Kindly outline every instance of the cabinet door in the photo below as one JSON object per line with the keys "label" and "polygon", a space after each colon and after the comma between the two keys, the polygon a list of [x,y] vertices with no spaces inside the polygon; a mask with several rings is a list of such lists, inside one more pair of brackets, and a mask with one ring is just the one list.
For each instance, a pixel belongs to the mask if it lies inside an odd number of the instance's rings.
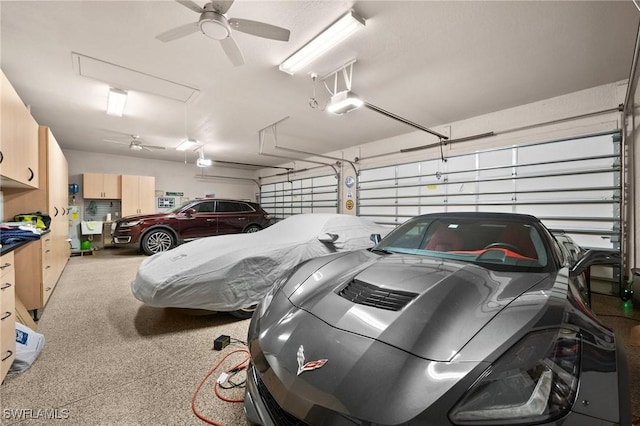
{"label": "cabinet door", "polygon": [[111,199],[121,199],[121,177],[118,175],[105,174],[103,177],[103,189],[105,196],[102,198]]}
{"label": "cabinet door", "polygon": [[83,173],[83,197],[86,199],[98,199],[103,198],[104,191],[104,187],[103,183],[104,181],[103,174],[93,173]]}
{"label": "cabinet door", "polygon": [[139,208],[138,204],[139,194],[139,181],[138,176],[126,175],[122,175],[121,178],[122,189],[121,193],[122,197],[121,207],[122,211],[122,217],[125,217],[139,214]]}
{"label": "cabinet door", "polygon": [[[38,188],[39,183],[38,166],[38,125],[4,74],[0,71],[0,92],[1,96],[0,117],[1,124],[0,129],[0,138],[2,142],[0,152],[0,175],[11,180],[21,186],[32,188]],[[3,186],[14,186],[8,182],[3,182]]]}
{"label": "cabinet door", "polygon": [[39,309],[44,306],[42,298],[43,293],[42,258],[42,239],[30,242],[25,245],[18,248],[13,252],[15,257],[16,289],[16,295],[24,303],[26,310]]}
{"label": "cabinet door", "polygon": [[141,214],[151,214],[156,212],[155,201],[155,177],[151,176],[139,176],[139,209]]}

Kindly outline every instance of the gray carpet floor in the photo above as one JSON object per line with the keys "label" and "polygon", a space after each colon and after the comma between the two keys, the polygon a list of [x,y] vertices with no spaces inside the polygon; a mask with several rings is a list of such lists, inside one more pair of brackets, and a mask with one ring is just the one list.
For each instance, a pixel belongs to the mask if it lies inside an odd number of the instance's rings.
{"label": "gray carpet floor", "polygon": [[[1,424],[35,425],[57,423],[67,425],[189,425],[206,424],[194,415],[191,406],[192,398],[199,384],[226,355],[243,348],[243,344],[233,344],[221,351],[213,350],[213,339],[223,334],[245,341],[249,320],[238,320],[224,313],[212,314],[187,310],[154,308],[143,305],[132,296],[130,286],[140,263],[145,257],[129,250],[109,249],[96,252],[93,256],[71,257],[55,290],[37,325],[37,331],[45,336],[44,349],[28,371],[8,377],[0,388]],[[594,309],[605,323],[614,329],[626,345],[630,367],[631,391],[634,416],[640,416],[640,348],[628,345],[630,328],[640,323],[640,308],[624,308],[619,299],[608,296],[594,295]],[[244,359],[244,353],[230,355],[204,385],[196,400],[197,410],[213,422],[227,426],[246,425],[242,404],[223,401],[213,392],[213,382],[220,372],[230,369]],[[243,389],[233,389],[223,393],[223,398],[242,399]]]}

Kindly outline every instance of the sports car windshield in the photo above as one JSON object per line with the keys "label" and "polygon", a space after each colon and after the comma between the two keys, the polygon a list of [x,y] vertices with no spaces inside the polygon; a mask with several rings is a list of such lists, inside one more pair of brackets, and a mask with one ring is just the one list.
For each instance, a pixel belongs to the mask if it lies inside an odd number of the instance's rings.
{"label": "sports car windshield", "polygon": [[549,271],[552,262],[543,236],[535,226],[526,222],[489,219],[445,219],[431,217],[411,219],[393,231],[374,248],[394,253],[400,253],[443,258],[453,260],[471,262],[493,270],[520,272],[524,271],[535,272]]}

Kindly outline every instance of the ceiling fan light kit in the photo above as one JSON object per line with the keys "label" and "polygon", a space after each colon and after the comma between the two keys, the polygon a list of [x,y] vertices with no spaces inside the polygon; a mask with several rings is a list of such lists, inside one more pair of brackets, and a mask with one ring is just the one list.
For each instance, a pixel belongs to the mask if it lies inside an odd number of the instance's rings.
{"label": "ceiling fan light kit", "polygon": [[352,10],[336,21],[304,46],[280,64],[279,69],[282,71],[292,75],[346,39],[366,25],[365,19],[359,16]]}
{"label": "ceiling fan light kit", "polygon": [[206,5],[205,10],[201,15],[198,23],[201,32],[208,37],[217,40],[222,40],[230,36],[230,30],[228,22],[224,16],[214,11],[208,11],[207,7],[211,5]]}
{"label": "ceiling fan light kit", "polygon": [[212,1],[202,7],[190,0],[176,0],[177,2],[195,12],[200,14],[198,22],[184,24],[160,34],[156,38],[161,41],[168,42],[193,34],[199,30],[207,37],[220,41],[223,51],[234,66],[239,66],[244,64],[243,56],[231,33],[231,29],[255,36],[280,41],[288,41],[290,36],[290,30],[261,22],[237,18],[228,19],[226,13],[233,4],[233,0],[219,1]]}
{"label": "ceiling fan light kit", "polygon": [[326,109],[329,112],[337,115],[341,115],[349,112],[355,109],[362,107],[364,103],[355,93],[349,90],[344,90],[337,93],[332,96],[327,104]]}
{"label": "ceiling fan light kit", "polygon": [[109,115],[117,116],[121,117],[123,115],[126,102],[127,98],[127,92],[123,90],[115,88],[110,88],[108,96],[107,108],[106,113]]}

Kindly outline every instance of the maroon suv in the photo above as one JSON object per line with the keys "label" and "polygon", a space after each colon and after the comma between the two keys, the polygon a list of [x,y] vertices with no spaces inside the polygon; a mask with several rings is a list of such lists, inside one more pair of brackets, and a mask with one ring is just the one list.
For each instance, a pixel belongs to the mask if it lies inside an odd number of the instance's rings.
{"label": "maroon suv", "polygon": [[124,217],[116,221],[113,233],[113,241],[116,246],[133,247],[138,248],[146,254],[150,255],[168,250],[184,242],[203,237],[225,234],[257,232],[270,224],[270,215],[257,204],[245,201],[214,199],[196,199],[184,203],[166,212],[162,213]]}

